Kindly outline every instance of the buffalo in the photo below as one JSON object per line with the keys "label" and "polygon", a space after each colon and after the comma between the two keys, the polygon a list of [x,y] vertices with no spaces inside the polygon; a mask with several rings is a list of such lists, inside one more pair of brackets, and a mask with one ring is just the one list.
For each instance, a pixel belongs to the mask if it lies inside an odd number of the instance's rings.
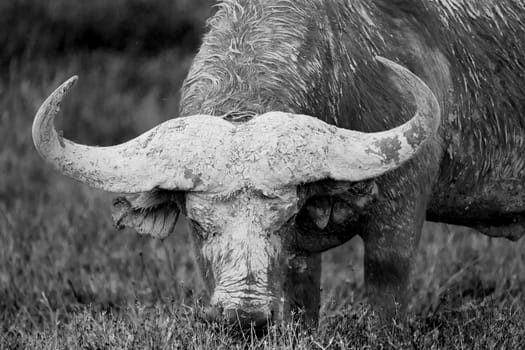
{"label": "buffalo", "polygon": [[113,202],[113,218],[117,227],[131,227],[140,233],[162,238],[172,233],[180,213],[190,220],[197,259],[211,296],[205,315],[211,319],[257,327],[288,318],[295,310],[304,310],[305,321],[315,326],[319,314],[321,253],[360,235],[365,245],[365,284],[370,304],[382,320],[389,320],[404,309],[413,261],[424,220],[469,226],[491,236],[518,240],[525,232],[525,157],[525,3],[520,0],[483,1],[465,0],[228,0],[220,2],[182,88],[180,115],[123,144],[107,147],[82,146],[60,136],[52,125],[62,100],[77,78],[71,78],[51,94],[37,112],[33,126],[33,140],[40,155],[66,175],[91,186],[124,195]]}

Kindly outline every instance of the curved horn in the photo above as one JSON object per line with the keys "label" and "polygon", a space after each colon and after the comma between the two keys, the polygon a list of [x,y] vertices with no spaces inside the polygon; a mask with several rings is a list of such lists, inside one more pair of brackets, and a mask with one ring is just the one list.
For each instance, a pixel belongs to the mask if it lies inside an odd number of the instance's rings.
{"label": "curved horn", "polygon": [[[211,190],[217,182],[218,173],[221,169],[210,168],[203,172],[202,164],[226,163],[219,161],[225,152],[220,152],[224,142],[217,135],[222,135],[232,128],[231,124],[219,118],[201,115],[168,120],[138,137],[120,145],[108,147],[96,147],[77,144],[58,135],[54,127],[54,119],[59,110],[59,106],[64,96],[77,81],[75,75],[57,88],[45,101],[39,109],[35,117],[32,129],[33,141],[40,155],[64,174],[91,186],[112,192],[133,193],[149,191],[156,187],[160,188],[184,190]],[[218,151],[213,154],[201,151],[211,147]]]}
{"label": "curved horn", "polygon": [[403,125],[383,132],[365,133],[336,127],[309,116],[272,112],[258,116],[248,122],[236,125],[217,117],[201,115],[172,119],[123,144],[109,147],[95,147],[77,144],[59,136],[53,126],[54,118],[58,112],[60,102],[78,78],[74,77],[64,83],[49,96],[37,112],[33,125],[33,140],[40,155],[65,174],[91,186],[114,192],[132,193],[145,192],[157,188],[186,191],[215,191],[223,189],[248,176],[252,181],[260,182],[272,187],[309,182],[327,178],[342,181],[357,181],[375,177],[394,169],[414,156],[424,143],[435,135],[440,121],[440,109],[435,96],[425,83],[407,69],[384,58],[376,58],[394,73],[390,78],[401,92],[411,94],[414,98],[416,109],[415,115]]}
{"label": "curved horn", "polygon": [[328,168],[329,177],[335,180],[346,181],[357,181],[375,177],[398,167],[403,163],[413,157],[426,141],[435,136],[440,123],[440,108],[436,97],[427,85],[414,74],[402,66],[382,57],[376,57],[377,60],[391,70],[394,74],[390,78],[400,92],[412,95],[415,101],[416,109],[414,116],[407,122],[395,128],[386,131],[369,133],[362,133],[346,129],[338,128],[336,134],[332,138],[328,153]]}

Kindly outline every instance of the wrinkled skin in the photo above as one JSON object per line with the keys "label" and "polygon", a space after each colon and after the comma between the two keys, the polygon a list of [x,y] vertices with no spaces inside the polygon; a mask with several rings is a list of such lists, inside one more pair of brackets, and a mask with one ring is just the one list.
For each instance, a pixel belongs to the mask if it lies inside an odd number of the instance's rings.
{"label": "wrinkled skin", "polygon": [[255,190],[242,190],[230,198],[223,199],[210,194],[187,194],[186,199],[187,216],[192,220],[194,232],[198,235],[196,246],[202,269],[210,288],[214,291],[211,301],[212,308],[221,308],[224,315],[234,321],[238,318],[242,321],[247,318],[258,326],[263,326],[274,316],[282,318],[284,312],[282,303],[278,302],[281,298],[291,299],[285,294],[282,276],[288,273],[295,258],[288,253],[286,247],[288,237],[283,233],[289,231],[294,223],[290,221],[300,209],[300,200],[295,187],[266,194]]}

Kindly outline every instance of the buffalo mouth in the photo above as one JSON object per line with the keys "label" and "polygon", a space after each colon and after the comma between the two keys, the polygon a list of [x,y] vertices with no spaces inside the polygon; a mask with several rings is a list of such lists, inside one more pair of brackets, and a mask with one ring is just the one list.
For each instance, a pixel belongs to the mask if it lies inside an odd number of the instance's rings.
{"label": "buffalo mouth", "polygon": [[234,329],[238,329],[244,331],[254,329],[260,331],[264,331],[275,323],[273,311],[263,311],[254,309],[250,310],[235,308],[224,309],[214,306],[208,306],[203,311],[203,316],[206,321],[224,324],[230,326]]}

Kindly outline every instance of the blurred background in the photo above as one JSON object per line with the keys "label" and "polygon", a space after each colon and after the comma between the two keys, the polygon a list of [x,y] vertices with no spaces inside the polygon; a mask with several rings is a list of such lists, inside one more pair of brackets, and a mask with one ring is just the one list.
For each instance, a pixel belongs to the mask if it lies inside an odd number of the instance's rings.
{"label": "blurred background", "polygon": [[[140,236],[128,230],[118,231],[113,228],[110,215],[112,195],[91,189],[62,176],[42,161],[35,151],[31,137],[31,126],[35,111],[52,90],[72,75],[79,75],[79,81],[63,104],[56,126],[68,139],[92,145],[109,145],[119,143],[141,133],[163,121],[177,116],[180,87],[206,28],[205,21],[214,11],[212,0],[0,0],[0,340],[14,345],[23,339],[33,339],[35,334],[54,335],[55,342],[61,333],[73,338],[86,327],[78,318],[88,314],[92,319],[123,313],[130,320],[140,319],[138,305],[196,305],[203,296],[202,282],[194,264],[185,220],[180,221],[177,233],[162,241]],[[465,229],[429,223],[425,228],[414,277],[412,312],[433,323],[442,310],[450,318],[450,310],[459,310],[456,319],[467,322],[472,311],[460,312],[467,305],[484,305],[488,296],[509,304],[500,304],[505,312],[512,313],[516,306],[522,307],[525,276],[523,272],[524,244],[490,239]],[[363,301],[362,244],[357,238],[345,245],[324,255],[322,315],[324,319],[343,314]]]}

